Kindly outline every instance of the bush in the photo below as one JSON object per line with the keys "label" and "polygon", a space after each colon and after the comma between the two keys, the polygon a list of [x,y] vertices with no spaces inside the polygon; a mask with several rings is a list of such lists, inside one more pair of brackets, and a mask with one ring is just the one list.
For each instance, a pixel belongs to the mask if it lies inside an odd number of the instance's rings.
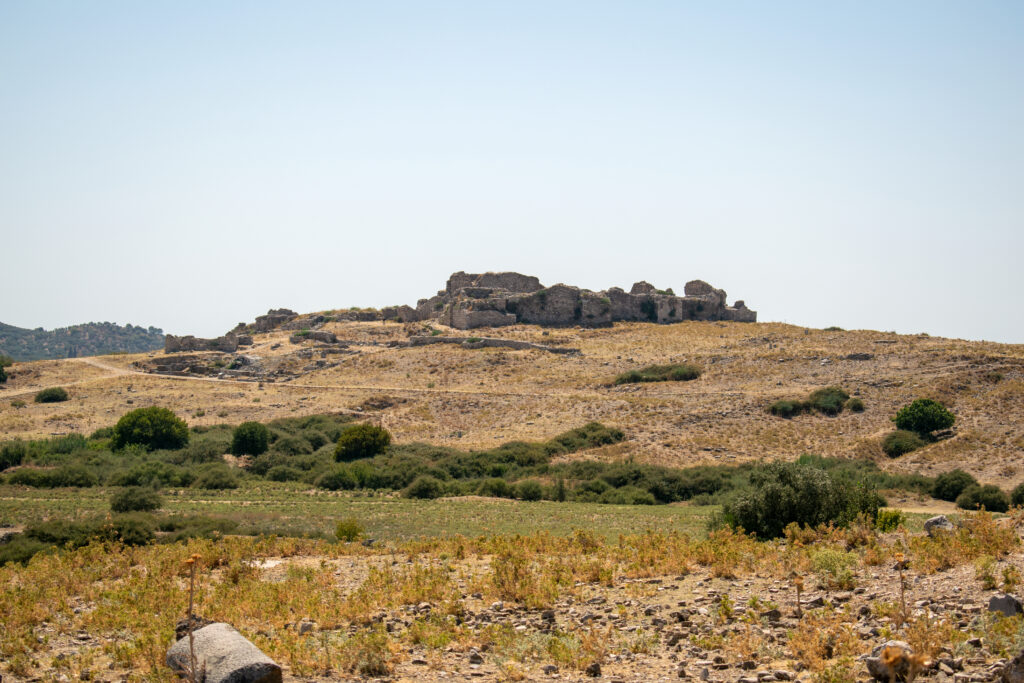
{"label": "bush", "polygon": [[1012,506],[1024,506],[1024,483],[1023,483],[1016,486],[1012,491],[1010,495]]}
{"label": "bush", "polygon": [[315,485],[319,488],[335,491],[340,490],[351,490],[356,488],[358,484],[355,478],[349,469],[345,465],[328,471],[316,478]]}
{"label": "bush", "polygon": [[887,509],[879,510],[875,526],[881,533],[894,531],[905,522],[905,516],[901,510]]}
{"label": "bush", "polygon": [[269,431],[266,426],[259,422],[249,421],[241,424],[233,430],[230,452],[234,455],[259,455],[267,451],[269,443]]}
{"label": "bush", "polygon": [[52,545],[29,538],[22,534],[18,534],[6,543],[0,544],[0,566],[10,563],[17,563],[26,564],[34,556],[40,552],[51,549]]}
{"label": "bush", "polygon": [[442,482],[434,477],[427,475],[421,475],[406,488],[403,494],[406,498],[427,499],[435,499],[442,496],[444,491],[444,487]]}
{"label": "bush", "polygon": [[543,495],[543,489],[539,482],[532,480],[526,480],[519,482],[516,486],[516,498],[526,501],[537,501],[542,499]]}
{"label": "bush", "polygon": [[1010,497],[995,485],[987,485],[981,486],[976,484],[967,487],[956,500],[956,506],[962,509],[975,510],[983,508],[990,512],[1006,512],[1010,505]]}
{"label": "bush", "polygon": [[669,381],[688,381],[696,379],[702,374],[700,368],[689,364],[674,364],[670,365],[654,365],[620,374],[614,380],[615,385],[634,383]]}
{"label": "bush", "polygon": [[844,403],[850,398],[849,394],[840,387],[836,386],[832,386],[816,390],[811,393],[808,399],[808,403],[811,408],[827,415],[838,415],[843,409]]}
{"label": "bush", "polygon": [[8,376],[3,366],[0,366],[0,384],[6,383]]}
{"label": "bush", "polygon": [[890,433],[885,436],[882,441],[882,450],[890,457],[898,457],[904,454],[920,448],[926,445],[925,443],[915,432],[902,430],[898,430]]}
{"label": "bush", "polygon": [[273,448],[274,452],[291,456],[306,455],[313,453],[313,447],[304,439],[298,436],[287,435],[280,437],[274,441]]}
{"label": "bush", "polygon": [[778,400],[769,407],[769,412],[773,415],[787,419],[806,411],[809,406],[804,402],[792,400]]}
{"label": "bush", "polygon": [[336,526],[335,533],[336,538],[340,541],[349,542],[353,542],[362,534],[364,530],[361,524],[353,518],[349,518],[339,521]]}
{"label": "bush", "polygon": [[925,437],[937,430],[950,428],[955,423],[955,416],[938,402],[930,399],[918,399],[900,409],[894,419],[897,429],[911,431]]}
{"label": "bush", "polygon": [[41,390],[34,396],[34,402],[39,403],[51,403],[67,401],[69,396],[65,389],[58,387],[53,387]]}
{"label": "bush", "polygon": [[880,500],[873,490],[862,487],[851,488],[837,482],[825,470],[795,463],[772,463],[758,467],[750,475],[751,488],[726,505],[724,511],[725,520],[735,528],[741,528],[762,538],[775,538],[783,535],[785,527],[792,523],[813,527],[830,523],[846,525],[860,514],[866,514],[874,524]]}
{"label": "bush", "polygon": [[846,403],[846,408],[853,412],[859,413],[865,411],[865,406],[862,399],[855,397],[849,399]]}
{"label": "bush", "polygon": [[10,467],[20,465],[28,454],[28,447],[22,440],[13,440],[0,445],[0,471],[4,470]]}
{"label": "bush", "polygon": [[236,475],[224,466],[214,466],[206,469],[199,475],[193,484],[194,488],[217,490],[235,489],[239,485]]}
{"label": "bush", "polygon": [[973,476],[959,469],[954,470],[941,474],[936,478],[932,490],[932,496],[937,499],[949,501],[955,501],[965,489],[978,483]]}
{"label": "bush", "polygon": [[302,471],[289,466],[277,465],[268,470],[265,476],[268,480],[279,482],[297,481],[301,479],[303,475]]}
{"label": "bush", "polygon": [[187,425],[170,410],[160,407],[148,407],[130,411],[120,418],[115,426],[111,446],[117,450],[137,444],[149,450],[161,449],[174,450],[182,448],[188,444],[189,434]]}
{"label": "bush", "polygon": [[163,503],[161,496],[153,489],[141,487],[129,487],[115,494],[111,499],[111,510],[118,513],[140,511],[150,511],[159,509]]}
{"label": "bush", "polygon": [[391,436],[388,431],[378,426],[366,424],[358,424],[344,431],[338,439],[335,451],[335,459],[339,461],[348,461],[375,456],[385,451],[391,442]]}
{"label": "bush", "polygon": [[492,478],[486,480],[481,483],[477,491],[478,495],[487,497],[510,498],[515,497],[515,491],[511,485],[503,479],[497,478]]}

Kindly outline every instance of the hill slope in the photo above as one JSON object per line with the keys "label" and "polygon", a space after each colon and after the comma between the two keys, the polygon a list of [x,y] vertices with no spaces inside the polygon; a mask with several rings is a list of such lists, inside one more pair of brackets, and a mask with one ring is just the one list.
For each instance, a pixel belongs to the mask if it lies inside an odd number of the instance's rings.
{"label": "hill slope", "polygon": [[164,331],[153,327],[145,328],[129,324],[124,326],[108,322],[98,323],[92,322],[48,331],[41,328],[27,329],[0,323],[0,353],[10,356],[16,361],[28,361],[108,354],[114,352],[140,353],[162,348],[164,343]]}
{"label": "hill slope", "polygon": [[[551,328],[523,325],[473,331],[480,337],[498,337],[552,347],[579,349],[580,354],[559,354],[536,348],[482,348],[445,343],[409,347],[409,336],[431,334],[423,323],[324,322],[318,331],[334,333],[336,344],[280,329],[254,335],[254,345],[230,354],[212,352],[126,356],[19,364],[0,394],[0,439],[89,431],[112,424],[130,409],[153,404],[168,407],[196,426],[339,411],[359,411],[388,428],[398,442],[422,441],[464,449],[485,448],[514,439],[543,440],[592,420],[625,430],[627,440],[581,456],[675,466],[795,458],[804,453],[874,459],[885,469],[931,475],[961,466],[981,480],[1009,488],[1024,480],[1024,346],[868,331],[814,330],[772,323],[687,322],[670,325],[627,323],[599,329]],[[879,446],[897,409],[918,397],[939,398],[958,416],[952,436],[900,458],[888,459]],[[830,417],[816,413],[785,419],[768,414],[768,406],[779,399],[804,399],[815,389],[837,385],[863,400],[867,410]],[[704,370],[696,381],[612,385],[617,374],[662,363],[692,363]],[[12,405],[11,399],[28,399],[42,387],[67,386],[71,403]],[[184,377],[144,373],[177,361],[190,366]],[[259,368],[258,381],[244,381],[235,374]],[[438,329],[440,336],[471,336],[460,331]]]}

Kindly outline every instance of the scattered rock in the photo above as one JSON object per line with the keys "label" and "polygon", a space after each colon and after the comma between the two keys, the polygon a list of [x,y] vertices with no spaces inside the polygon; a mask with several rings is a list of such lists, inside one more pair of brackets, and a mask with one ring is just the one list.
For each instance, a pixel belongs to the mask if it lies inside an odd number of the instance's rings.
{"label": "scattered rock", "polygon": [[590,677],[600,677],[602,672],[600,662],[594,662],[585,668],[585,674]]}
{"label": "scattered rock", "polygon": [[1021,601],[1014,596],[1004,593],[998,593],[990,598],[988,605],[988,612],[1001,612],[1004,616],[1011,617],[1024,612]]}
{"label": "scattered rock", "polygon": [[952,532],[955,528],[952,522],[944,515],[939,515],[928,519],[924,523],[924,529],[929,537],[934,537],[936,534],[944,532]]}

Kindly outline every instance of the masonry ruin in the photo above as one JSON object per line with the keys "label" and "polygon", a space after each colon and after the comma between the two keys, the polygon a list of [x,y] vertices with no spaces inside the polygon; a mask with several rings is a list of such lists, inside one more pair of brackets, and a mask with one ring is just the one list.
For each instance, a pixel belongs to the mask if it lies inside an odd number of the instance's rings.
{"label": "masonry ruin", "polygon": [[646,282],[636,282],[628,292],[616,287],[597,292],[563,284],[546,287],[535,277],[512,272],[473,274],[458,272],[450,277],[445,288],[429,299],[420,299],[415,310],[396,317],[410,321],[436,318],[442,323],[458,329],[503,326],[521,323],[548,326],[601,326],[621,321],[641,321],[668,323],[690,320],[756,322],[756,312],[747,308],[743,301],[736,301],[732,307],[727,305],[726,292],[700,280],[689,281],[685,286],[683,296],[676,295],[671,289],[661,290]]}

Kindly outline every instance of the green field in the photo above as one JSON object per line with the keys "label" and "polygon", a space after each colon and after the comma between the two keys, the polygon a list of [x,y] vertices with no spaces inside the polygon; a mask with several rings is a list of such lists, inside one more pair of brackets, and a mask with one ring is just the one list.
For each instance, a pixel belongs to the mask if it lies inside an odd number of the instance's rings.
{"label": "green field", "polygon": [[[366,536],[382,541],[401,541],[425,537],[531,534],[542,531],[557,535],[568,535],[577,529],[586,529],[609,539],[650,530],[676,531],[700,538],[706,533],[707,522],[720,507],[683,504],[646,506],[542,501],[528,502],[494,498],[449,498],[430,501],[412,500],[390,495],[335,493],[314,490],[295,484],[261,483],[227,491],[170,490],[163,493],[165,503],[158,515],[197,515],[231,519],[239,524],[238,533],[331,537],[337,520],[354,518],[363,526]],[[52,489],[0,486],[0,525],[22,526],[49,519],[77,520],[109,513],[109,501],[116,488]],[[908,515],[907,527],[919,531],[925,515]]]}

